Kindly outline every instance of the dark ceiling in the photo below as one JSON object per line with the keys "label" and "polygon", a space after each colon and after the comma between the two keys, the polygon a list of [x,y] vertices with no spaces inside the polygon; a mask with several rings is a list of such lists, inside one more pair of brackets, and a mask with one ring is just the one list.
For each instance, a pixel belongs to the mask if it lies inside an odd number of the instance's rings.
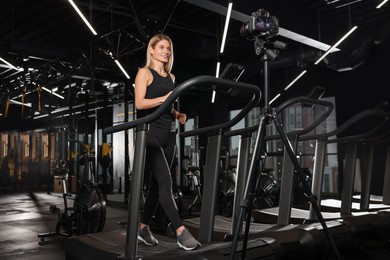
{"label": "dark ceiling", "polygon": [[[14,0],[2,2],[0,12],[0,56],[18,68],[14,69],[0,61],[0,109],[3,123],[6,117],[15,121],[20,118],[33,120],[39,116],[48,115],[53,118],[63,117],[71,111],[92,111],[131,99],[132,85],[138,67],[143,66],[147,41],[153,34],[161,32],[170,35],[174,42],[175,62],[173,71],[179,84],[189,78],[200,75],[215,75],[215,63],[220,60],[222,68],[230,62],[242,65],[246,68],[240,80],[262,86],[260,57],[255,54],[254,42],[243,37],[240,33],[241,26],[250,19],[251,13],[263,9],[279,19],[280,33],[271,39],[262,39],[268,42],[280,41],[288,45],[286,49],[274,51],[278,58],[269,62],[270,72],[275,89],[281,90],[303,69],[312,69],[313,62],[353,26],[360,26],[348,39],[339,46],[341,51],[330,54],[320,65],[327,71],[337,71],[350,67],[357,69],[375,54],[374,50],[390,37],[390,10],[389,3],[376,10],[380,0],[290,0],[235,1],[224,54],[219,53],[228,0],[172,0],[168,1],[154,0],[74,0],[98,34],[93,35],[67,0]],[[121,63],[131,78],[127,79],[114,62],[113,57]],[[31,104],[31,108],[7,102],[8,98],[21,102],[24,93],[24,104]],[[63,95],[64,100],[38,87],[49,89],[57,88],[56,93]],[[197,99],[190,99],[194,102],[186,102],[188,108],[196,105]],[[302,42],[309,40],[315,40],[315,47]],[[326,43],[325,47],[318,47],[319,42]],[[302,90],[309,92],[309,87],[305,86]],[[310,87],[317,83],[309,82]]]}

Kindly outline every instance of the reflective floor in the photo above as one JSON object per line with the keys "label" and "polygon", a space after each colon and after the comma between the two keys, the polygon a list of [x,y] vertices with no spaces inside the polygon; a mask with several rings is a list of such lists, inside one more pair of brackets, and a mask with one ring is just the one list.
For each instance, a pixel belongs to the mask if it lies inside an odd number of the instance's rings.
{"label": "reflective floor", "polygon": [[[38,234],[55,231],[57,220],[57,214],[51,214],[49,210],[51,205],[57,205],[60,209],[64,209],[62,193],[54,193],[48,194],[44,192],[18,192],[9,194],[0,194],[0,259],[5,260],[33,259],[40,260],[65,260],[65,255],[61,245],[65,237],[58,236],[54,238],[48,238],[42,243],[38,237]],[[127,217],[127,208],[125,203],[124,203],[124,194],[108,195],[107,201],[106,220],[104,230],[113,230],[123,228],[117,223],[126,221]],[[69,206],[73,206],[74,196],[68,198]]]}
{"label": "reflective floor", "polygon": [[[62,247],[63,243],[67,238],[61,236],[47,239],[42,243],[37,234],[54,231],[57,221],[57,214],[52,214],[48,211],[51,205],[56,205],[60,208],[63,208],[63,198],[61,193],[31,192],[16,192],[5,194],[0,194],[0,260],[19,260],[23,259],[50,260],[66,260],[65,254]],[[125,202],[123,194],[112,194],[107,196],[107,205],[105,225],[103,231],[113,231],[125,228],[119,223],[125,223],[127,220],[127,214],[128,210]],[[382,247],[387,244],[385,240],[384,243],[370,244],[366,243],[360,247],[355,245],[350,248],[347,247],[342,250],[342,256],[344,260],[371,259],[381,260],[390,259],[390,254],[389,247]],[[69,205],[73,205],[74,197],[69,197]]]}

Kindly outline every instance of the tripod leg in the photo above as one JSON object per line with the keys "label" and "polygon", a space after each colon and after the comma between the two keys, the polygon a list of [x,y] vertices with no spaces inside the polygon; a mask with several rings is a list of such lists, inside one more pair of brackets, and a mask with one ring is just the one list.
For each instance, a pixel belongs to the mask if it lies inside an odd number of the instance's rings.
{"label": "tripod leg", "polygon": [[303,192],[305,192],[313,209],[315,212],[319,221],[321,224],[331,246],[338,260],[342,258],[335,242],[326,225],[326,223],[321,213],[319,206],[316,201],[318,200],[311,191],[311,189],[295,155],[294,151],[290,142],[283,128],[276,115],[273,115],[273,120],[274,124],[278,131],[281,137],[286,150],[294,166],[295,171],[298,175],[298,177],[302,184],[303,188]]}
{"label": "tripod leg", "polygon": [[[253,175],[253,179],[251,183],[250,194],[248,194],[248,202],[247,207],[248,207],[246,211],[247,213],[246,218],[246,222],[243,240],[242,247],[241,259],[246,259],[246,251],[249,234],[250,228],[251,216],[253,207],[253,203],[256,191],[256,186],[257,182],[255,181],[257,172],[256,171]],[[260,161],[261,165],[260,169],[263,170],[264,163],[264,159]]]}
{"label": "tripod leg", "polygon": [[[249,202],[249,196],[253,191],[254,187],[253,183],[255,183],[256,178],[255,178],[258,171],[258,168],[261,155],[260,152],[263,144],[266,127],[266,124],[268,120],[268,116],[263,114],[260,118],[259,127],[257,133],[253,154],[251,160],[249,169],[249,173],[243,195],[242,199],[240,203],[240,210],[238,218],[237,224],[234,228],[233,233],[233,239],[230,253],[229,260],[233,260],[234,256],[237,246],[238,240],[241,234],[242,223],[243,223],[245,213],[248,208]],[[249,226],[249,224],[247,221],[246,225]]]}

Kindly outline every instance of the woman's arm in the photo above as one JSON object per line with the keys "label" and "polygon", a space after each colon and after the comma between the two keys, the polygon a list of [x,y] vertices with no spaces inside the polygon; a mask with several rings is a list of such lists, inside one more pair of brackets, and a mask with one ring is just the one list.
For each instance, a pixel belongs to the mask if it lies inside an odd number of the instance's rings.
{"label": "woman's arm", "polygon": [[[186,120],[187,119],[186,114],[180,112],[174,109],[173,108],[173,114],[174,116],[181,124],[185,124]],[[170,75],[173,82],[175,82],[175,78],[174,74],[171,73]]]}
{"label": "woman's arm", "polygon": [[185,124],[186,120],[187,119],[186,114],[176,111],[178,110],[173,109],[173,114],[176,119],[182,124]]}

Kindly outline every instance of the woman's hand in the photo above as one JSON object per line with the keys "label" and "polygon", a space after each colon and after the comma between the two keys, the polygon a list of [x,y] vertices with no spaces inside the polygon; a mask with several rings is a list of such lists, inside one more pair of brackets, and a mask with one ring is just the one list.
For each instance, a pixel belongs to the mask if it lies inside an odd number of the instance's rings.
{"label": "woman's hand", "polygon": [[186,114],[182,113],[176,111],[175,114],[176,118],[181,124],[185,124],[186,120],[187,119]]}

